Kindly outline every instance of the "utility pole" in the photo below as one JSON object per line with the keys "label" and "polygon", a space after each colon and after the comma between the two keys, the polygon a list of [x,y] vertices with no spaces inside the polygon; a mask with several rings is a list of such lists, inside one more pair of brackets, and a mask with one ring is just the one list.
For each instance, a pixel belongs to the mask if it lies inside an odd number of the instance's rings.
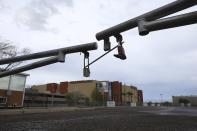
{"label": "utility pole", "polygon": [[163,102],[163,94],[160,94],[161,100],[161,105]]}

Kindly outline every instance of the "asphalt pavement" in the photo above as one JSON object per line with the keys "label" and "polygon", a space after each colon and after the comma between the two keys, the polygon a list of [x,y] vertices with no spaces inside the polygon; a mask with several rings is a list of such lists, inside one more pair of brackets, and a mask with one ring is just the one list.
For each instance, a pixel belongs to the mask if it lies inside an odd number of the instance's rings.
{"label": "asphalt pavement", "polygon": [[[197,115],[190,115],[196,112],[196,108],[183,108],[175,107],[177,108],[167,107],[117,107],[113,108],[96,108],[92,110],[86,110],[64,111],[56,112],[34,113],[21,114],[7,115],[0,115],[0,131],[197,131]],[[169,114],[174,113],[176,114]]]}

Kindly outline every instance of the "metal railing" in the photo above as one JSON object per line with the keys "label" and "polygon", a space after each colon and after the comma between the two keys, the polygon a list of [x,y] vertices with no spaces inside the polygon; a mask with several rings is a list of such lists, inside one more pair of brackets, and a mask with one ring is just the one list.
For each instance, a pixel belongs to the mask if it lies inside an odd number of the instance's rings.
{"label": "metal railing", "polygon": [[47,57],[51,57],[49,58],[32,63],[24,66],[18,67],[14,69],[0,72],[0,78],[3,77],[19,73],[21,73],[21,72],[33,69],[44,66],[55,63],[60,62],[65,62],[65,55],[73,53],[82,52],[87,52],[91,50],[95,50],[98,48],[96,42],[92,42],[94,43],[90,43],[79,45],[69,47],[61,48],[58,49],[41,52],[36,53],[27,55],[18,56],[13,58],[9,58],[1,59],[0,61],[0,65],[23,61],[35,59]]}
{"label": "metal railing", "polygon": [[147,35],[150,31],[154,31],[163,29],[170,28],[187,25],[197,23],[197,13],[196,11],[194,12],[181,15],[163,19],[159,19],[161,18],[169,15],[183,10],[193,6],[197,5],[197,0],[176,0],[176,1],[156,9],[144,14],[124,22],[110,28],[109,28],[97,33],[96,36],[97,40],[101,40],[108,41],[110,36],[116,36],[116,35],[133,28],[138,27],[139,29],[139,34],[142,35]]}

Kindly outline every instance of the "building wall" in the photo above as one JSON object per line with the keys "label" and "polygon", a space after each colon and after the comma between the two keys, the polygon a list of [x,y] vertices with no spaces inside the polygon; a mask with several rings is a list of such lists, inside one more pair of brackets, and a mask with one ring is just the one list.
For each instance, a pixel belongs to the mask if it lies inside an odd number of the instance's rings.
{"label": "building wall", "polygon": [[67,81],[65,82],[60,82],[59,89],[60,94],[64,94],[68,93],[68,82]]}
{"label": "building wall", "polygon": [[143,101],[143,94],[142,90],[138,90],[138,103],[141,103],[142,105]]}
{"label": "building wall", "polygon": [[18,106],[21,107],[22,106],[23,96],[23,92],[19,91],[10,91],[10,94],[9,92],[10,95],[7,95],[7,90],[1,90],[0,88],[0,96],[8,98],[7,99],[7,104],[5,105],[9,106],[13,106],[14,105],[18,107]]}
{"label": "building wall", "polygon": [[137,103],[138,101],[138,95],[137,88],[133,86],[130,86],[130,87],[132,94],[132,102]]}
{"label": "building wall", "polygon": [[68,93],[68,82],[60,82],[60,84],[55,83],[51,83],[40,85],[36,85],[32,86],[32,91],[40,93],[44,93],[48,94],[52,93],[58,95],[66,95],[64,94]]}
{"label": "building wall", "polygon": [[2,104],[0,105],[4,107],[4,106],[8,107],[13,106],[19,107],[23,106],[24,90],[25,87],[27,74],[16,74],[14,75],[1,78],[0,79],[0,98],[5,98],[7,99],[6,103]]}
{"label": "building wall", "polygon": [[131,92],[131,91],[130,87],[126,85],[122,85],[122,102],[124,103],[132,101],[131,100],[131,99],[128,95],[127,93],[130,92]]}
{"label": "building wall", "polygon": [[[132,86],[122,85],[122,102],[124,103],[128,102],[132,102],[137,103],[138,101],[138,97],[137,88]],[[132,96],[130,96],[129,97],[128,92],[132,93]]]}
{"label": "building wall", "polygon": [[68,85],[68,93],[74,93],[72,92],[76,93],[75,92],[79,93],[84,96],[89,98],[91,101],[91,97],[92,93],[96,88],[96,81],[94,80],[90,80],[86,81],[77,81],[69,82]]}
{"label": "building wall", "polygon": [[122,85],[119,81],[115,81],[111,83],[112,91],[112,100],[114,100],[116,104],[117,105],[121,105],[122,103],[122,87],[121,89]]}
{"label": "building wall", "polygon": [[39,93],[50,93],[49,89],[48,91],[47,88],[47,84],[42,84],[44,85],[33,85],[31,88],[33,89],[31,90]]}
{"label": "building wall", "polygon": [[48,91],[53,94],[60,94],[59,91],[59,87],[57,83],[48,83],[47,86],[47,91]]}
{"label": "building wall", "polygon": [[55,106],[59,105],[58,106],[66,104],[65,97],[64,95],[56,95],[49,93],[44,93],[32,92],[32,90],[30,89],[26,89],[25,95],[24,104],[25,107],[29,107],[44,106],[44,107],[51,106]]}

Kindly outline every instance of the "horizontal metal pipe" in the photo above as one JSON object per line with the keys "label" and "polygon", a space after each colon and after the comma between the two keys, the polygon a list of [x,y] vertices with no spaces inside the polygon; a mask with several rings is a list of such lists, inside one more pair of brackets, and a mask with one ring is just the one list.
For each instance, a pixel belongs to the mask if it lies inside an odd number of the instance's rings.
{"label": "horizontal metal pipe", "polygon": [[96,39],[99,40],[105,39],[111,36],[113,36],[120,33],[136,27],[138,26],[138,21],[144,19],[142,20],[150,21],[158,19],[169,15],[185,9],[196,5],[197,4],[197,0],[177,0],[171,3],[161,7],[149,12],[134,18],[124,22],[112,27],[97,33],[96,35]]}
{"label": "horizontal metal pipe", "polygon": [[58,55],[58,54],[60,51],[64,54],[67,54],[79,52],[83,52],[91,50],[95,50],[99,47],[97,47],[97,43],[95,42],[91,42],[93,43],[90,43],[79,45],[68,47],[56,49],[47,51],[41,52],[36,53],[27,55],[19,56],[12,58],[1,59],[0,61],[0,65],[5,64],[16,62],[30,60],[40,58],[53,56]]}
{"label": "horizontal metal pipe", "polygon": [[[150,32],[151,31],[161,30],[164,29],[176,27],[187,25],[193,24],[197,23],[197,11],[193,12],[185,14],[180,15],[167,18],[157,20],[149,22],[144,22],[143,24],[145,25],[141,25],[144,29],[143,28],[141,32],[139,29],[139,34],[141,35],[145,34],[146,35],[147,33],[146,31]],[[144,32],[145,30],[145,33]]]}
{"label": "horizontal metal pipe", "polygon": [[44,66],[55,63],[59,62],[59,57],[57,56],[50,58],[36,62],[30,64],[20,67],[10,70],[6,71],[0,73],[0,78],[15,74],[23,72],[29,70]]}

